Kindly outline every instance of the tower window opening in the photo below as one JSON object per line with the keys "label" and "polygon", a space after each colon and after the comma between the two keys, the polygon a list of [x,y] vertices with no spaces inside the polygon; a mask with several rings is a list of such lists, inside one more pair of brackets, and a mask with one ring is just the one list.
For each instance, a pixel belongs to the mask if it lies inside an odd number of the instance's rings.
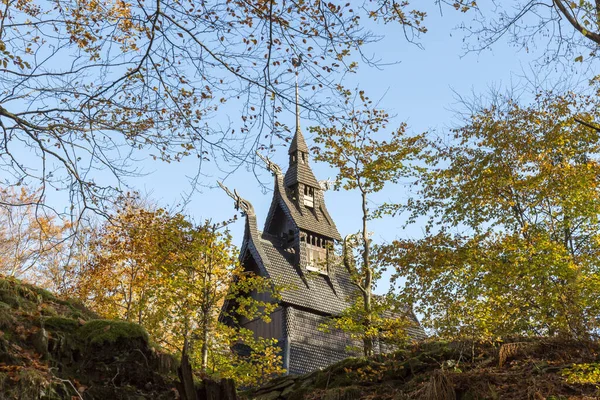
{"label": "tower window opening", "polygon": [[306,249],[307,255],[307,264],[306,268],[308,271],[317,272],[323,275],[327,275],[327,263],[328,251],[321,246],[324,240],[314,235],[309,235],[307,239]]}
{"label": "tower window opening", "polygon": [[314,207],[314,188],[308,186],[304,186],[304,205],[308,207]]}

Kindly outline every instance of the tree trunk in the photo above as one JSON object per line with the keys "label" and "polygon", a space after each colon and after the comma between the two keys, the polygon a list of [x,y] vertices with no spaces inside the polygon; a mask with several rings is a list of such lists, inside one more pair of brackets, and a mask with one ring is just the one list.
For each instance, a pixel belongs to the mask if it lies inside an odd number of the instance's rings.
{"label": "tree trunk", "polygon": [[208,365],[208,337],[209,333],[208,324],[208,318],[206,317],[207,313],[206,312],[202,324],[202,340],[201,353],[202,359],[201,366],[201,370],[203,373],[206,372]]}
{"label": "tree trunk", "polygon": [[370,291],[364,293],[363,297],[365,316],[364,326],[365,330],[365,334],[363,337],[363,354],[368,357],[373,355],[373,338],[366,333],[371,327],[371,295]]}
{"label": "tree trunk", "polygon": [[372,310],[371,306],[372,288],[372,282],[373,276],[370,264],[370,246],[367,227],[368,215],[367,201],[366,192],[362,191],[362,220],[363,224],[362,228],[363,250],[363,268],[362,270],[364,278],[363,285],[363,301],[365,316],[364,324],[365,332],[363,339],[363,351],[365,356],[371,356],[373,353],[373,339],[366,333],[371,329],[372,318],[371,314]]}
{"label": "tree trunk", "polygon": [[193,378],[192,368],[189,362],[188,351],[188,343],[187,336],[184,340],[184,345],[182,353],[181,361],[180,365],[178,369],[178,374],[180,381],[180,386],[179,390],[181,398],[184,400],[198,400]]}

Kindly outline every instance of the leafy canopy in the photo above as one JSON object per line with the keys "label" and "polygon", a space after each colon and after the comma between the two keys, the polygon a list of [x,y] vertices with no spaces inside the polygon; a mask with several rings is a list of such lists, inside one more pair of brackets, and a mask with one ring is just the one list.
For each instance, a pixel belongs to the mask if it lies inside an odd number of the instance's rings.
{"label": "leafy canopy", "polygon": [[333,119],[331,127],[312,127],[311,131],[316,133],[315,142],[321,145],[317,150],[316,160],[326,162],[338,171],[335,183],[335,189],[356,190],[360,196],[362,227],[359,233],[347,236],[344,240],[341,259],[357,291],[357,297],[350,299],[351,306],[340,315],[333,319],[325,326],[326,330],[339,329],[350,334],[351,339],[362,340],[364,356],[372,355],[374,340],[381,339],[394,342],[406,340],[404,329],[407,324],[406,307],[395,307],[390,297],[382,298],[373,296],[373,289],[384,267],[368,231],[368,220],[378,215],[368,208],[368,196],[381,191],[386,184],[396,183],[409,172],[408,161],[416,155],[420,136],[410,137],[406,135],[406,125],[402,124],[391,132],[386,132],[390,117],[385,111],[376,107],[363,91],[359,91],[355,94],[339,87],[346,113]]}
{"label": "leafy canopy", "polygon": [[[283,372],[277,342],[271,339],[258,338],[234,322],[240,318],[252,319],[261,318],[267,322],[280,297],[276,289],[269,280],[243,271],[237,260],[237,253],[225,224],[214,224],[208,221],[196,226],[181,214],[172,214],[164,210],[141,206],[134,198],[124,198],[122,207],[105,223],[91,246],[91,258],[83,270],[77,286],[78,294],[90,307],[106,317],[136,322],[143,326],[160,346],[171,352],[182,352],[183,348],[201,372],[233,378],[243,385],[255,384],[274,374]],[[226,326],[219,317],[225,302],[232,302],[236,306],[228,308],[228,317],[234,321]],[[274,302],[253,300],[249,295],[253,291],[261,293],[266,292]],[[232,352],[233,345],[243,345],[250,349],[245,353]],[[251,366],[257,368],[251,374]]]}
{"label": "leafy canopy", "polygon": [[429,168],[418,181],[418,196],[402,209],[411,212],[413,222],[422,217],[428,220],[426,237],[420,240],[399,240],[388,246],[389,261],[396,266],[396,279],[406,279],[403,298],[424,315],[423,323],[443,336],[461,336],[491,338],[509,335],[564,335],[574,337],[588,337],[598,330],[600,303],[596,294],[600,288],[598,257],[599,253],[600,177],[600,144],[598,131],[577,121],[589,122],[599,119],[592,98],[569,93],[562,95],[543,93],[530,105],[524,107],[511,100],[500,102],[473,115],[464,127],[454,130],[454,140],[449,144],[442,140],[427,140],[428,151],[423,158]]}

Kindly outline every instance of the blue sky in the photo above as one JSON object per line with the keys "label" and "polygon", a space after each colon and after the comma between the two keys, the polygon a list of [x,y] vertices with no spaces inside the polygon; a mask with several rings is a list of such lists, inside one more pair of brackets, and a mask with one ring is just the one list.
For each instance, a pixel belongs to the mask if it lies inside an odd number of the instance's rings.
{"label": "blue sky", "polygon": [[[438,135],[447,135],[448,129],[457,124],[456,110],[462,107],[457,102],[457,94],[468,98],[475,94],[485,94],[492,88],[526,87],[524,76],[530,74],[530,64],[539,54],[519,52],[504,41],[497,43],[492,49],[481,52],[465,54],[462,33],[455,28],[465,16],[447,8],[443,17],[435,7],[429,10],[427,22],[428,31],[421,39],[422,49],[405,41],[400,30],[396,26],[373,27],[385,37],[380,42],[368,46],[366,51],[390,64],[380,69],[363,67],[346,82],[346,86],[360,85],[372,99],[381,99],[380,106],[397,116],[392,126],[406,120],[411,132],[435,131]],[[144,161],[144,168],[149,174],[129,181],[134,188],[147,193],[161,205],[168,208],[180,202],[183,194],[190,191],[189,176],[194,175],[197,165],[192,159],[176,164]],[[204,165],[204,184],[214,186],[193,194],[185,212],[198,221],[208,218],[218,221],[234,216],[233,202],[215,184],[224,176],[215,167]],[[355,192],[330,192],[326,194],[327,206],[342,236],[357,231],[360,226],[360,199]],[[242,168],[226,179],[225,184],[231,189],[237,189],[242,196],[252,202],[258,217],[259,225],[263,222],[270,204],[272,192],[264,190],[251,170]],[[400,216],[372,222],[371,227],[377,240],[392,240],[396,238],[417,238],[422,235],[421,226],[416,225],[403,229],[404,218]],[[402,185],[395,185],[371,200],[377,203],[387,200],[402,201],[408,197],[408,188]],[[312,166],[318,179],[333,177],[336,173],[325,165],[313,162]],[[287,150],[281,146],[272,158],[285,169],[287,165]],[[236,244],[242,243],[243,221],[239,220],[232,228]],[[302,124],[310,147],[313,143],[306,128],[315,122],[303,119]],[[265,170],[259,177],[271,189],[273,179]],[[385,277],[378,290],[387,288]],[[290,124],[294,117],[290,114]]]}

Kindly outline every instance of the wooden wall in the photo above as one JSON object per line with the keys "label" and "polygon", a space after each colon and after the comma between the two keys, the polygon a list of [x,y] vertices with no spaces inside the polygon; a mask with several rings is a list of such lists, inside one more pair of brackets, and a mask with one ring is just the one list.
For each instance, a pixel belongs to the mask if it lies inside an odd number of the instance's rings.
{"label": "wooden wall", "polygon": [[257,319],[250,321],[244,322],[242,326],[249,329],[253,331],[255,337],[270,338],[278,339],[278,340],[283,338],[283,309],[278,307],[271,315],[271,322],[267,323],[261,319]]}

